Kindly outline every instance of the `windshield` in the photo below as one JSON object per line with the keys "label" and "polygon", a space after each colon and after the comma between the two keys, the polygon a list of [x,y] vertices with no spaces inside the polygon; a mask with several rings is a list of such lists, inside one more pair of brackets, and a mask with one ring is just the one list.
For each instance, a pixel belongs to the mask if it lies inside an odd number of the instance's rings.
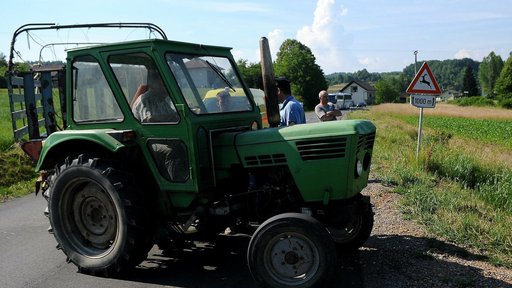
{"label": "windshield", "polygon": [[242,87],[241,82],[228,58],[220,57],[206,56],[169,53],[166,56],[166,60],[179,86],[188,106],[194,113],[199,114],[225,113],[245,111],[251,111],[252,107],[250,102]]}

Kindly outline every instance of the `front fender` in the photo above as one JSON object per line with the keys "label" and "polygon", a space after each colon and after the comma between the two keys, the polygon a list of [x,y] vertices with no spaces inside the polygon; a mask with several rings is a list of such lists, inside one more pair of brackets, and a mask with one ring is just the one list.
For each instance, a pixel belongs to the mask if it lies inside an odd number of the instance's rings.
{"label": "front fender", "polygon": [[[94,130],[84,130],[62,131],[53,133],[44,141],[38,162],[36,166],[36,171],[39,171],[49,165],[49,155],[58,155],[62,157],[66,157],[66,151],[73,150],[79,151],[84,146],[91,144],[94,146],[98,146],[102,149],[111,152],[116,152],[126,145],[113,137],[108,133],[120,132],[118,130],[108,129],[96,129]],[[67,147],[64,150],[63,147]]]}

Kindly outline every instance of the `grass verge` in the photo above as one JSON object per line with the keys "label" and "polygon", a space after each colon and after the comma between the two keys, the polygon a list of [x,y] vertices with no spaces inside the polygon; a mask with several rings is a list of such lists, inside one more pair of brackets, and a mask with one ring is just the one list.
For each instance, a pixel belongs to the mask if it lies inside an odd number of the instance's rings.
{"label": "grass verge", "polygon": [[0,203],[10,199],[22,196],[34,191],[34,182],[36,178],[36,174],[34,171],[34,165],[31,161],[17,145],[13,145],[14,142],[11,123],[9,102],[7,89],[0,89],[0,170],[3,173],[0,173]]}
{"label": "grass verge", "polygon": [[[406,216],[425,225],[429,232],[437,236],[465,247],[469,247],[488,257],[491,263],[512,268],[512,183],[512,161],[495,161],[495,159],[512,156],[512,150],[505,142],[495,141],[490,144],[485,136],[469,136],[457,130],[447,131],[437,127],[429,128],[424,126],[423,141],[418,159],[416,159],[417,123],[408,120],[411,115],[404,115],[403,109],[393,107],[387,110],[377,106],[375,110],[352,112],[350,118],[364,118],[372,120],[378,128],[372,166],[373,177],[380,179],[385,183],[395,186],[395,191],[403,195],[402,210]],[[447,118],[456,118],[461,116],[449,117],[449,113],[441,116]],[[431,116],[425,121],[431,121],[438,116]],[[497,122],[511,120],[503,119]]]}
{"label": "grass verge", "polygon": [[0,171],[3,171],[0,175],[0,202],[3,202],[7,200],[25,195],[34,192],[35,182],[37,175],[34,170],[34,165],[30,159],[24,153],[20,148],[15,145],[5,150],[0,151]]}

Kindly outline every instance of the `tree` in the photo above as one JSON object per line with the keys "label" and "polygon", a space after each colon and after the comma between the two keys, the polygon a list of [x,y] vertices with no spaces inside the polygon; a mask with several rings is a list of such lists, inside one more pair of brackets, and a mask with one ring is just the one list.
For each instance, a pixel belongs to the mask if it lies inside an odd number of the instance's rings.
{"label": "tree", "polygon": [[4,54],[0,52],[0,67],[2,67],[7,66],[7,62],[5,54]]}
{"label": "tree", "polygon": [[237,61],[237,65],[246,83],[249,87],[254,88],[263,89],[263,86],[261,70],[261,64],[259,63],[252,63],[248,64],[248,61],[244,59],[240,59]]}
{"label": "tree", "polygon": [[274,67],[275,76],[285,76],[289,78],[291,82],[292,93],[298,99],[303,101],[305,109],[313,109],[318,103],[318,95],[319,91],[328,88],[328,84],[326,80],[322,69],[316,64],[316,60],[313,54],[309,48],[296,40],[288,39],[283,42],[278,52]]}
{"label": "tree", "polygon": [[7,86],[7,82],[5,76],[6,71],[7,69],[7,65],[6,56],[2,53],[0,53],[0,88],[6,88]]}
{"label": "tree", "polygon": [[496,92],[498,96],[498,100],[501,105],[508,108],[512,108],[512,56],[510,56],[504,65],[499,77],[496,82],[495,87]]}
{"label": "tree", "polygon": [[472,67],[468,65],[465,70],[464,76],[463,77],[463,81],[462,90],[465,94],[466,90],[468,92],[468,96],[479,96],[479,91],[475,77],[473,72],[473,68]]}
{"label": "tree", "polygon": [[[375,84],[376,92],[375,98],[376,104],[397,102],[399,98],[399,91],[396,90],[395,85],[397,85],[398,81],[395,81],[391,78],[384,78],[380,80]],[[395,82],[397,83],[392,83]]]}
{"label": "tree", "polygon": [[482,93],[489,97],[493,97],[495,93],[495,85],[498,78],[499,77],[504,64],[501,56],[497,55],[492,51],[488,56],[484,58],[480,65],[478,73],[478,77],[480,84],[481,89],[482,87]]}

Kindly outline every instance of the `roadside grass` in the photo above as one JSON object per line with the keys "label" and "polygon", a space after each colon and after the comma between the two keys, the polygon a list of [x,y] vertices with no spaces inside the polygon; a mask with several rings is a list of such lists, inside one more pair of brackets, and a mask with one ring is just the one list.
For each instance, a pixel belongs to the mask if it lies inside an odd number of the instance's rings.
{"label": "roadside grass", "polygon": [[3,151],[10,147],[14,142],[13,137],[11,121],[9,101],[7,89],[0,89],[0,151]]}
{"label": "roadside grass", "polygon": [[36,175],[34,171],[34,165],[31,161],[18,146],[14,144],[11,122],[7,89],[0,89],[0,170],[3,173],[0,173],[0,203],[9,199],[25,195],[34,191],[34,186]]}
{"label": "roadside grass", "polygon": [[35,180],[37,175],[34,170],[34,165],[31,161],[28,156],[26,156],[22,150],[16,146],[14,146],[6,150],[0,152],[0,171],[3,171],[0,175],[0,203],[10,199],[26,195],[35,191]]}
{"label": "roadside grass", "polygon": [[[425,123],[443,122],[450,126],[450,120],[466,122],[469,128],[479,130],[478,134],[469,134],[459,128],[424,125],[421,150],[417,160],[416,149],[418,117],[419,113],[416,109],[410,109],[403,104],[373,106],[369,111],[358,111],[350,114],[350,118],[364,118],[372,120],[378,128],[372,166],[372,175],[386,184],[394,186],[394,190],[404,196],[401,205],[404,215],[424,225],[430,233],[476,251],[488,257],[491,263],[512,268],[512,179],[512,148],[508,143],[510,136],[506,132],[498,134],[490,142],[488,134],[493,134],[492,129],[502,129],[511,123],[512,118],[500,117],[495,126],[486,127],[487,123],[475,117],[459,120],[461,110],[469,108],[446,105],[443,110],[455,111],[452,118],[446,111],[437,111],[437,115],[424,116]],[[485,112],[480,112],[482,118],[488,118]],[[415,116],[417,122],[412,121]]]}

